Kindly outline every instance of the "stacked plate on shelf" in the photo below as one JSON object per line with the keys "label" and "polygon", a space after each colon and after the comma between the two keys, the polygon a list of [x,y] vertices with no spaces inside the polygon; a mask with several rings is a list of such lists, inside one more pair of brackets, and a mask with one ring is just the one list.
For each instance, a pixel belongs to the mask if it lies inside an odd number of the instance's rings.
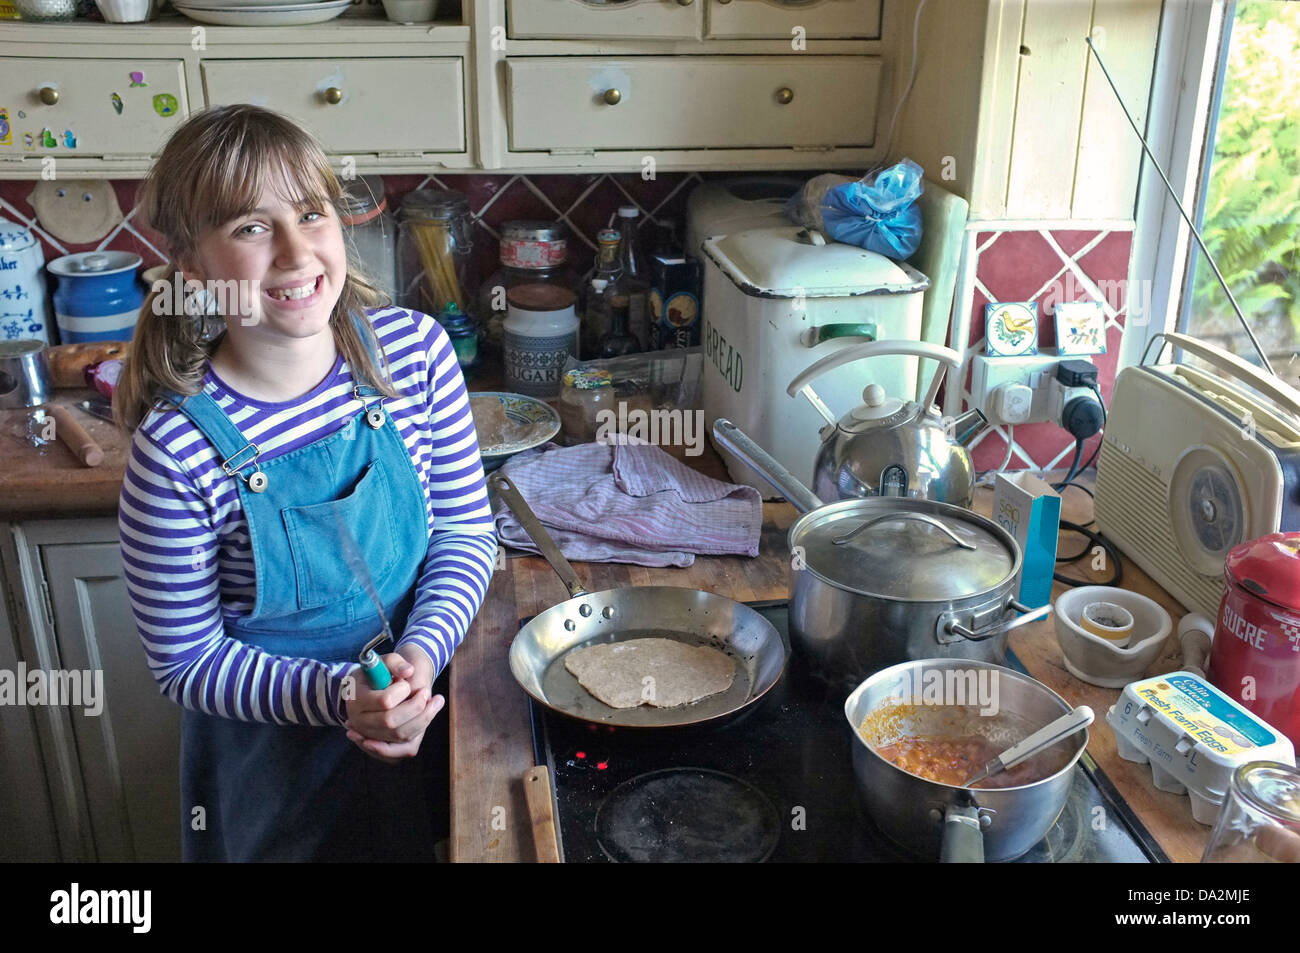
{"label": "stacked plate on shelf", "polygon": [[173,5],[180,13],[199,22],[215,25],[242,26],[296,26],[324,22],[342,15],[352,4],[354,0],[315,0],[308,2],[296,0],[178,0],[173,0]]}

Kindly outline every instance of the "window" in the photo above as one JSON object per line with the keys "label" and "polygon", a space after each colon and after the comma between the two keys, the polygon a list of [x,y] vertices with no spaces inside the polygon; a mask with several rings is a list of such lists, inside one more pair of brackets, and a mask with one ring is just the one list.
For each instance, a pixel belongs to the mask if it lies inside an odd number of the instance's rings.
{"label": "window", "polygon": [[[1283,0],[1238,0],[1225,14],[1211,114],[1209,118],[1195,220],[1209,250],[1274,369],[1295,386],[1300,380],[1300,360],[1294,360],[1300,337],[1300,68],[1300,4]],[[1256,353],[1204,255],[1193,244],[1189,250],[1178,321],[1178,329],[1257,363]]]}
{"label": "window", "polygon": [[[1294,387],[1300,382],[1300,146],[1300,3],[1279,0],[1177,0],[1164,3],[1146,139],[1199,230],[1275,371]],[[1256,363],[1261,363],[1206,259],[1194,241],[1150,161],[1144,163],[1139,193],[1132,278],[1143,284],[1129,298],[1149,305],[1130,319],[1120,362],[1137,363],[1152,337],[1164,330],[1181,330]]]}

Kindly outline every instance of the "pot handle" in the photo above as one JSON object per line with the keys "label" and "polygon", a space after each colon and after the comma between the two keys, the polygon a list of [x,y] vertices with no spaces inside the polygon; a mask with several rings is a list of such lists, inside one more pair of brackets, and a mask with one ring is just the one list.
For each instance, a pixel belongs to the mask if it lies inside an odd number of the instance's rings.
{"label": "pot handle", "polygon": [[979,809],[973,805],[961,806],[951,805],[946,808],[943,820],[944,826],[941,843],[940,861],[944,863],[984,863],[983,839]]}
{"label": "pot handle", "polygon": [[711,430],[715,441],[751,467],[778,491],[801,513],[806,513],[824,506],[824,502],[736,425],[726,418],[718,417]]}
{"label": "pot handle", "polygon": [[499,494],[528,535],[538,547],[544,557],[567,588],[572,599],[588,594],[576,572],[508,477],[502,474],[494,474],[489,481],[490,486]]}
{"label": "pot handle", "polygon": [[908,512],[886,514],[867,520],[849,533],[832,539],[833,545],[845,545],[869,527],[880,523],[901,520],[911,520],[925,523],[931,525],[940,530],[953,540],[958,546],[972,551],[977,550],[977,546],[960,538],[953,530],[937,518],[925,514]]}
{"label": "pot handle", "polygon": [[[983,628],[972,630],[959,624],[952,619],[945,619],[941,617],[939,625],[941,635],[945,633],[969,641],[984,641],[1010,632],[1018,628],[1043,618],[1052,611],[1051,603],[1033,610],[1013,598],[1008,606],[1022,614],[1013,620],[1001,620]],[[956,641],[956,639],[944,639],[939,640],[946,643]]]}

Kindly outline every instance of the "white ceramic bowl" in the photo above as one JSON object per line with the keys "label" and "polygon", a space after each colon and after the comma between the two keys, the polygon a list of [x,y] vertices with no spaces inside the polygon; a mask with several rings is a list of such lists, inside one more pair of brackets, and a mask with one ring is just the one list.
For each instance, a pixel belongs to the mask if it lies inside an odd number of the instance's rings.
{"label": "white ceramic bowl", "polygon": [[114,23],[129,23],[142,22],[152,19],[156,13],[156,8],[153,0],[95,0],[96,5],[107,22]]}
{"label": "white ceramic bowl", "polygon": [[387,18],[391,21],[402,23],[418,23],[431,22],[436,18],[438,6],[438,0],[383,0],[383,4]]}
{"label": "white ceramic bowl", "polygon": [[[1085,586],[1070,589],[1058,597],[1054,605],[1055,631],[1064,656],[1065,666],[1074,676],[1088,683],[1109,688],[1119,688],[1141,677],[1156,658],[1172,629],[1172,618],[1161,606],[1146,596],[1115,587]],[[1080,622],[1084,607],[1095,602],[1107,602],[1121,606],[1133,616],[1134,624],[1131,640],[1126,647],[1120,648],[1082,628]]]}

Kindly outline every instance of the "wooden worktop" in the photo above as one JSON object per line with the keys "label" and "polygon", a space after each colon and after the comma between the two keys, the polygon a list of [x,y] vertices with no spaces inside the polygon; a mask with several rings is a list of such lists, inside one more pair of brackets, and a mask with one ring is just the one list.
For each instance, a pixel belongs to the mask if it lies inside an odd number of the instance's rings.
{"label": "wooden worktop", "polygon": [[[451,665],[452,859],[456,861],[531,861],[535,858],[521,778],[534,765],[527,697],[508,671],[507,652],[521,620],[569,598],[557,576],[539,556],[510,557],[507,567],[495,573],[485,603]],[[1009,644],[1030,673],[1074,705],[1087,704],[1098,714],[1087,750],[1170,858],[1176,861],[1198,861],[1210,831],[1192,820],[1188,798],[1155,790],[1148,767],[1119,759],[1113,733],[1103,721],[1120,692],[1083,683],[1066,671],[1050,617],[1014,631]],[[590,591],[630,585],[664,585],[703,589],[743,602],[788,598],[788,548],[785,534],[798,515],[789,503],[766,502],[759,557],[698,557],[689,569],[654,569],[618,564],[574,564]],[[1152,597],[1169,611],[1176,623],[1185,610],[1136,567],[1126,561],[1121,586]],[[1067,489],[1063,505],[1063,519],[1087,523],[1092,503],[1085,494]],[[1174,634],[1147,674],[1177,669],[1181,657]],[[726,479],[720,460],[707,445],[704,456],[685,461],[711,476]],[[1091,573],[1089,560],[1068,569],[1066,574],[1093,583],[1103,582],[1109,573]],[[986,515],[991,511],[992,490],[980,490],[974,508]],[[1062,537],[1061,553],[1073,553],[1083,545],[1075,535]],[[1058,582],[1054,596],[1066,588]]]}
{"label": "wooden worktop", "polygon": [[87,517],[113,515],[116,511],[131,439],[126,432],[75,407],[76,402],[100,395],[89,389],[61,389],[53,392],[50,403],[66,407],[74,418],[100,446],[106,456],[101,464],[93,468],[84,466],[60,440],[38,448],[23,440],[31,410],[0,410],[0,520],[22,520],[49,517]]}

